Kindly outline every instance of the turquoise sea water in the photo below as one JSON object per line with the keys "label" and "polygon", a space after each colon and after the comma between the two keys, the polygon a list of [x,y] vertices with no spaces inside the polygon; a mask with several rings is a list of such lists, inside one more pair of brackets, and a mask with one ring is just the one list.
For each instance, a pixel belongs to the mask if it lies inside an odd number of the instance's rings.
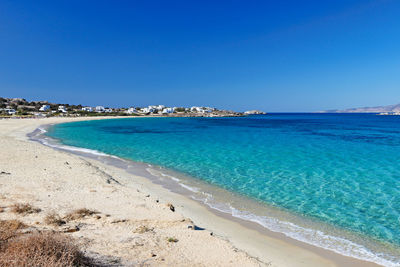
{"label": "turquoise sea water", "polygon": [[[356,256],[384,264],[396,266],[400,261],[400,149],[400,116],[378,116],[370,114],[272,114],[264,116],[254,116],[239,118],[138,118],[77,122],[56,125],[48,130],[47,135],[57,139],[63,144],[91,149],[137,161],[155,164],[174,170],[265,204],[329,227],[354,234],[353,242],[362,242],[363,253],[354,251]],[[297,238],[307,242],[307,237]],[[332,238],[333,232],[325,234]]]}

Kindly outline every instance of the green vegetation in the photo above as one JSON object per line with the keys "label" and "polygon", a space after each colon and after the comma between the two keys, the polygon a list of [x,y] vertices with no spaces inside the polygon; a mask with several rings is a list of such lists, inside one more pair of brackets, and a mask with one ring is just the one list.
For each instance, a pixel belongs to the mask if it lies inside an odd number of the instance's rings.
{"label": "green vegetation", "polygon": [[175,243],[179,241],[179,240],[173,237],[169,237],[167,240],[168,242],[172,242]]}
{"label": "green vegetation", "polygon": [[185,112],[185,108],[183,107],[179,107],[174,110],[177,112]]}

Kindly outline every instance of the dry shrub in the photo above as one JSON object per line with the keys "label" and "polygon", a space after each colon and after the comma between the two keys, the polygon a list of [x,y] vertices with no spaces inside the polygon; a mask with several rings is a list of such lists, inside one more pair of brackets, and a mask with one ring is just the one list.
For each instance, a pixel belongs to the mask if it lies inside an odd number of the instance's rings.
{"label": "dry shrub", "polygon": [[80,209],[78,209],[71,212],[64,217],[67,221],[75,220],[84,218],[85,217],[93,215],[99,213],[96,211],[91,210],[84,208]]}
{"label": "dry shrub", "polygon": [[4,208],[2,207],[0,207],[0,213],[4,212]]}
{"label": "dry shrub", "polygon": [[28,214],[37,213],[41,211],[39,208],[36,208],[29,204],[13,204],[15,205],[11,206],[11,211],[15,213],[22,214]]}
{"label": "dry shrub", "polygon": [[154,230],[154,228],[150,228],[146,226],[142,226],[144,225],[140,226],[137,228],[136,229],[134,232],[135,233],[143,234],[144,233],[149,232]]}
{"label": "dry shrub", "polygon": [[59,215],[53,212],[51,213],[50,213],[45,217],[44,222],[49,225],[61,226],[62,225],[66,223]]}
{"label": "dry shrub", "polygon": [[172,242],[175,243],[179,241],[178,239],[173,237],[169,237],[167,240],[168,242]]}
{"label": "dry shrub", "polygon": [[12,238],[18,235],[18,230],[22,229],[26,227],[26,225],[21,222],[17,220],[10,220],[4,221],[6,220],[0,220],[0,249],[4,243],[11,238]]}
{"label": "dry shrub", "polygon": [[11,240],[6,244],[5,249],[0,252],[0,266],[32,266],[51,267],[74,266],[88,266],[89,262],[80,251],[71,238],[69,238],[58,233],[43,232],[45,233],[39,233],[20,236]]}

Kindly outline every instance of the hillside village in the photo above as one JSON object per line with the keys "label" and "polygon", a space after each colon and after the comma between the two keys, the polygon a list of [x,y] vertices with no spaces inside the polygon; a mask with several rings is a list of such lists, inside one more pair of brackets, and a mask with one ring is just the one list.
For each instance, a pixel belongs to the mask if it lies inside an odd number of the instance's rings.
{"label": "hillside village", "polygon": [[199,107],[195,106],[191,107],[167,107],[163,105],[153,105],[146,107],[113,108],[101,106],[88,106],[51,103],[47,101],[32,101],[30,102],[22,98],[4,98],[0,97],[0,116],[5,117],[41,117],[64,116],[132,116],[158,116],[211,117],[242,116],[255,113],[250,112],[244,113],[225,110],[220,110],[210,107]]}

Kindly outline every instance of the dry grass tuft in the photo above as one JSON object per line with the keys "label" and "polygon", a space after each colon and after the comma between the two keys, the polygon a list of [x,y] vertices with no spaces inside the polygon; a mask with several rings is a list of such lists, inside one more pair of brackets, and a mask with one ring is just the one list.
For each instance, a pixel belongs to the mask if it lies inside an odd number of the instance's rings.
{"label": "dry grass tuft", "polygon": [[78,266],[88,266],[89,262],[80,251],[79,249],[71,239],[58,233],[44,232],[46,233],[39,233],[21,236],[11,239],[5,246],[5,248],[0,251],[0,266],[38,266],[47,267]]}
{"label": "dry grass tuft", "polygon": [[7,240],[8,240],[18,235],[18,230],[22,229],[26,227],[26,225],[21,222],[17,220],[10,220],[4,221],[6,220],[0,220],[0,250],[2,246]]}
{"label": "dry grass tuft", "polygon": [[11,206],[11,211],[18,214],[26,214],[39,213],[41,210],[38,208],[36,208],[29,204],[13,204],[15,205]]}
{"label": "dry grass tuft", "polygon": [[66,223],[59,215],[53,212],[51,213],[50,213],[45,217],[44,222],[49,225],[60,226]]}
{"label": "dry grass tuft", "polygon": [[169,237],[167,240],[168,242],[172,242],[175,243],[179,241],[178,239],[173,237]]}
{"label": "dry grass tuft", "polygon": [[99,212],[91,210],[84,208],[80,209],[78,209],[71,212],[64,217],[64,219],[68,221],[81,219],[98,213]]}
{"label": "dry grass tuft", "polygon": [[142,226],[144,225],[140,226],[137,228],[136,229],[134,232],[135,233],[143,234],[144,233],[149,232],[154,230],[154,228],[150,228],[146,226]]}

